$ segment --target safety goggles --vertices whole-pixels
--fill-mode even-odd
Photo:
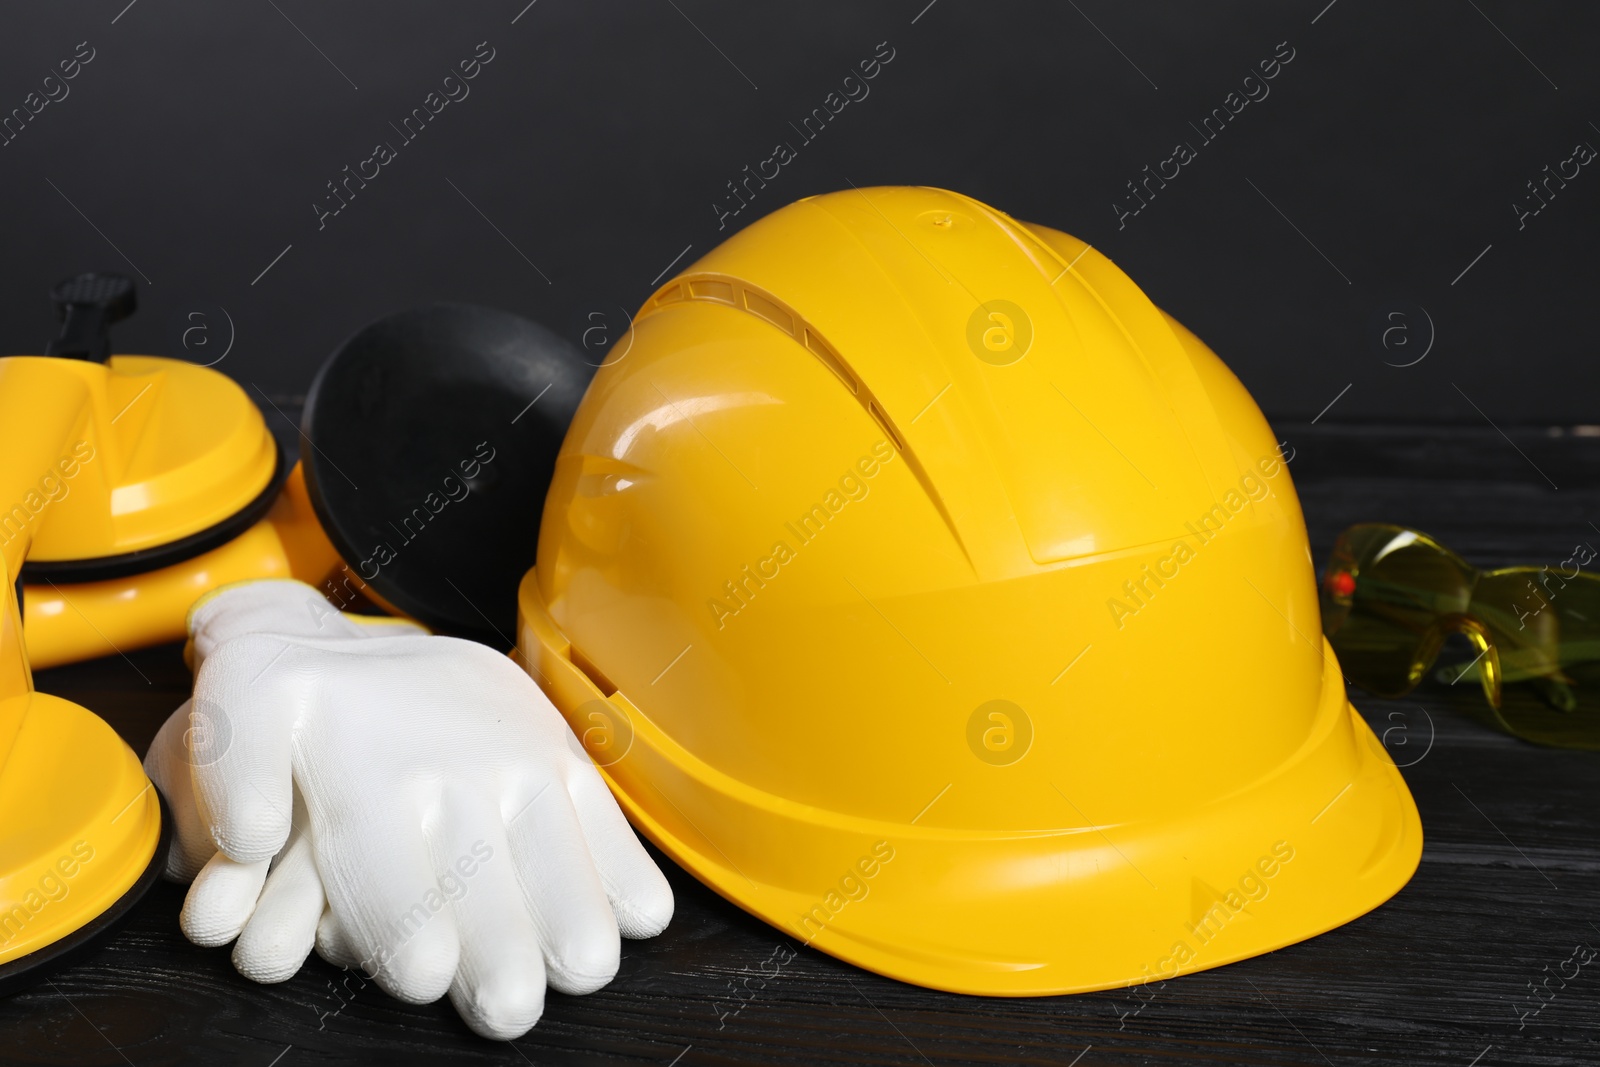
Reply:
[[[1433,667],[1448,636],[1463,634],[1477,654],[1472,660],[1439,668],[1434,677],[1447,684],[1477,681],[1487,699],[1486,721],[1514,736],[1547,745],[1600,750],[1600,577],[1583,569],[1596,560],[1596,550],[1584,544],[1559,565],[1479,570],[1424,533],[1388,524],[1356,524],[1337,539],[1321,584],[1322,627],[1335,651],[1346,679],[1377,695],[1396,698],[1412,691]]]

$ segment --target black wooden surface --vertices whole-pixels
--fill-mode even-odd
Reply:
[[[1454,710],[1477,696],[1430,683],[1405,701],[1387,702],[1352,694],[1404,772],[1421,810],[1427,840],[1419,872],[1394,900],[1354,923],[1275,953],[1138,991],[1013,1000],[948,995],[887,981],[800,946],[728,904],[663,860],[679,900],[676,918],[661,938],[626,943],[620,973],[610,987],[585,998],[552,994],[537,1029],[508,1046],[467,1032],[447,1003],[408,1007],[313,956],[295,978],[278,986],[257,986],[234,973],[226,949],[196,949],[176,929],[182,890],[164,883],[137,909],[127,928],[86,961],[0,1004],[0,1063],[130,1064],[563,1063],[713,1064],[779,1062],[862,1064],[985,1063],[1352,1065],[1356,1064],[1545,1065],[1600,1063],[1600,955],[1584,967],[1570,961],[1576,946],[1600,947],[1600,754],[1544,750],[1486,731]],[[1558,563],[1582,540],[1600,545],[1600,438],[1585,430],[1395,429],[1285,426],[1318,565],[1339,529],[1359,519],[1416,524],[1479,563]],[[175,647],[40,674],[39,686],[105,714],[140,752],[190,684]],[[781,944],[797,953],[763,988],[760,965]]]

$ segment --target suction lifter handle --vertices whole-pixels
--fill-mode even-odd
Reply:
[[[135,284],[131,279],[120,275],[105,273],[83,273],[57,284],[50,293],[62,325],[59,336],[49,344],[46,355],[105,362],[110,356],[109,326],[128,317],[136,310]]]

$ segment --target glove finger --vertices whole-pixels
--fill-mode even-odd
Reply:
[[[609,983],[620,963],[620,944],[617,923],[584,838],[569,793],[554,781],[542,788],[526,790],[527,799],[511,808],[507,830],[516,870],[543,949],[549,984],[560,992],[575,994],[591,993]]]
[[[316,870],[311,839],[297,829],[291,833],[289,844],[273,866],[254,910],[237,941],[232,958],[236,969],[246,977],[261,983],[283,982],[297,973],[312,949],[325,904],[321,882]],[[296,812],[303,819],[303,810]]]
[[[202,869],[188,892],[179,919],[181,931],[195,944],[210,948],[224,945],[237,938],[255,909],[271,860],[248,863],[239,863],[218,852]]]
[[[332,965],[346,969],[356,967],[361,959],[350,946],[349,942],[337,917],[330,908],[325,907],[317,925],[315,937],[315,948],[319,956]]]
[[[472,1030],[486,1038],[508,1040],[523,1035],[538,1021],[545,1003],[546,977],[538,933],[519,884],[499,809],[480,795],[461,790],[446,794],[442,824],[432,841],[440,885],[451,904],[460,940],[460,959],[449,998]]]
[[[144,771],[166,798],[173,823],[173,842],[168,854],[165,875],[170,881],[190,883],[217,850],[197,807],[191,773],[191,744],[205,752],[206,740],[193,733],[190,718],[192,701],[186,700],[165,722],[154,739],[144,759]]]
[[[653,937],[666,928],[674,912],[674,899],[671,887],[636,836],[601,777],[587,757],[574,757],[575,764],[568,786],[583,834],[611,905],[620,934],[630,938]]]
[[[311,831],[317,843],[317,865],[327,900],[357,966],[394,997],[412,1003],[429,1003],[446,994],[458,967],[459,945],[454,918],[438,885],[420,825],[404,803],[390,806],[374,818],[358,819],[350,815],[373,807],[370,798],[333,794],[315,803]]]
[[[296,652],[279,637],[251,635],[231,640],[206,657],[196,682],[192,720],[194,730],[208,737],[205,753],[192,761],[192,774],[199,810],[218,849],[240,863],[268,860],[282,849],[290,832],[292,807],[291,744],[298,695],[292,687],[294,676],[281,668]]]

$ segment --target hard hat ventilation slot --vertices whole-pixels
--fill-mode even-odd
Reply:
[[[769,321],[792,336],[797,335],[795,318],[791,313],[776,302],[751,289],[745,289],[743,293],[747,310]]]
[[[731,304],[736,304],[736,300],[734,287],[730,282],[718,280],[696,280],[689,283],[690,299],[709,300]]]
[[[875,401],[869,401],[867,405],[868,412],[893,444],[897,451],[905,452],[904,444],[887,417]]]
[[[772,295],[733,277],[721,275],[679,276],[668,282],[644,305],[640,318],[669,305],[689,301],[701,301],[725,304],[750,313],[783,331],[810,352],[839,379],[863,406],[898,451],[906,453],[905,442],[865,385],[821,334],[797,312]]]
[[[860,384],[838,356],[816,332],[808,327],[802,327],[805,346],[836,374],[853,394],[859,394]]]
[[[574,645],[569,645],[567,650],[569,658],[573,665],[589,679],[606,699],[617,693],[618,687]]]

